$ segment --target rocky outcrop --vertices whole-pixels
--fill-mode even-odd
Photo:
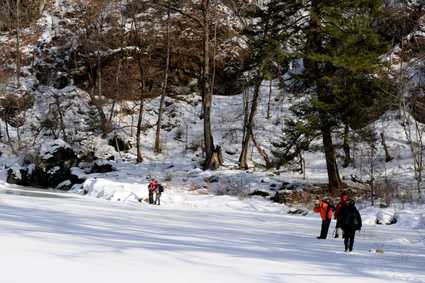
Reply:
[[[113,166],[110,162],[102,160],[98,160],[94,162],[92,167],[90,173],[106,173],[115,171],[114,167]]]
[[[55,188],[67,181],[71,182],[77,180],[73,175],[72,177],[71,168],[79,163],[77,156],[70,146],[61,140],[57,140],[43,144],[38,153],[33,157],[26,158],[22,165],[16,165],[9,169],[8,172],[7,182],[13,184],[35,187],[48,188]]]
[[[115,136],[109,140],[108,143],[111,146],[118,152],[123,151],[127,151],[131,149],[132,148],[131,144],[127,141],[118,136]]]

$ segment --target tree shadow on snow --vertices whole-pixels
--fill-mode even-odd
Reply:
[[[17,207],[0,203],[0,236],[19,236],[33,238],[43,241],[64,241],[84,248],[81,252],[59,254],[56,250],[56,256],[71,257],[78,257],[88,253],[103,251],[121,253],[130,250],[150,250],[158,252],[174,252],[176,259],[196,264],[196,257],[189,258],[182,256],[184,252],[205,252],[240,258],[249,258],[305,264],[322,268],[332,273],[360,277],[375,277],[369,272],[372,268],[416,274],[422,274],[425,263],[425,257],[421,256],[419,251],[405,250],[404,246],[387,244],[386,249],[395,252],[381,256],[366,253],[348,256],[341,252],[343,245],[342,240],[317,240],[315,236],[319,229],[320,222],[305,218],[301,222],[299,217],[287,216],[219,212],[174,210],[163,208],[138,208],[133,210],[129,208],[104,210],[100,210],[101,216],[96,211],[96,207],[91,208],[85,213],[74,213],[58,208],[33,208]],[[357,249],[366,250],[372,247],[370,243],[363,243],[359,240],[356,244]],[[278,269],[275,274],[265,275],[268,279],[285,274]],[[313,275],[297,273],[295,269],[291,276],[309,277]],[[221,263],[203,263],[203,265],[217,266]]]

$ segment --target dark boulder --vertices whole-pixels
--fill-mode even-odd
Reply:
[[[127,141],[125,141],[121,138],[117,136],[115,136],[109,140],[108,143],[111,146],[118,152],[123,151],[127,151],[131,149],[132,148],[131,144]]]
[[[309,212],[307,210],[303,209],[290,209],[288,212],[288,214],[293,215],[299,215],[304,216],[308,215]]]
[[[414,88],[416,89],[412,90],[413,94],[409,98],[409,111],[412,115],[416,121],[420,122],[421,123],[425,123],[425,115],[423,105],[425,105],[425,97],[422,93],[424,92],[419,88]]]
[[[67,180],[57,185],[55,189],[58,190],[65,191],[69,191],[73,186],[72,182],[69,180]]]
[[[26,186],[45,188],[55,188],[64,181],[71,180],[71,167],[75,166],[78,162],[77,156],[70,146],[61,140],[56,140],[56,141],[44,143],[35,158],[26,158],[23,165],[17,165],[8,170],[7,182],[9,183]]]
[[[274,196],[271,199],[272,201],[277,203],[284,204],[286,203],[286,195],[284,193],[280,192],[276,192]]]
[[[270,194],[267,192],[257,190],[249,194],[251,196],[255,196],[268,197]]]
[[[90,173],[107,173],[115,171],[115,170],[112,164],[106,161],[98,160],[94,162],[94,163]]]
[[[86,176],[85,172],[81,169],[77,167],[75,167],[71,169],[71,173],[70,180],[72,184],[83,184],[86,180]]]
[[[219,177],[215,175],[212,176],[204,178],[204,181],[207,183],[218,183],[219,181]]]
[[[7,174],[7,183],[12,184],[23,186],[27,183],[28,177],[27,178],[28,173],[28,169],[27,171],[24,167],[17,166],[15,166],[13,167],[8,169]]]

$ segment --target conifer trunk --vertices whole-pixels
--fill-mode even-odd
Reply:
[[[319,106],[318,112],[321,125],[320,128],[323,142],[328,178],[328,183],[329,193],[332,194],[341,188],[341,180],[339,174],[337,165],[335,148],[332,139],[332,133],[331,129],[332,125],[330,118],[332,114],[326,112],[328,111]],[[320,19],[321,12],[319,2],[319,0],[312,0],[311,6],[310,25],[311,29],[315,31],[308,40],[307,44],[310,51],[319,54],[322,52],[322,38],[319,31],[321,26]],[[317,98],[320,105],[326,105],[331,97],[325,82],[321,69],[326,68],[323,66],[319,66],[319,62],[313,61],[307,64],[308,71],[313,81],[315,81],[316,86]]]
[[[344,157],[344,162],[343,167],[346,168],[352,163],[350,146],[349,143],[349,127],[346,123],[344,130],[343,141],[343,148],[345,156]]]
[[[332,194],[337,191],[341,188],[341,181],[338,170],[336,159],[336,154],[334,145],[332,139],[331,127],[329,126],[328,121],[327,115],[320,110],[321,129],[326,163],[327,168],[328,178],[329,193]]]

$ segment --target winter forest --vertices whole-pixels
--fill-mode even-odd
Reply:
[[[0,0],[0,219],[1,283],[41,282],[192,282],[259,283],[328,281],[333,282],[404,282],[425,283],[425,98],[425,0],[32,0]]]

